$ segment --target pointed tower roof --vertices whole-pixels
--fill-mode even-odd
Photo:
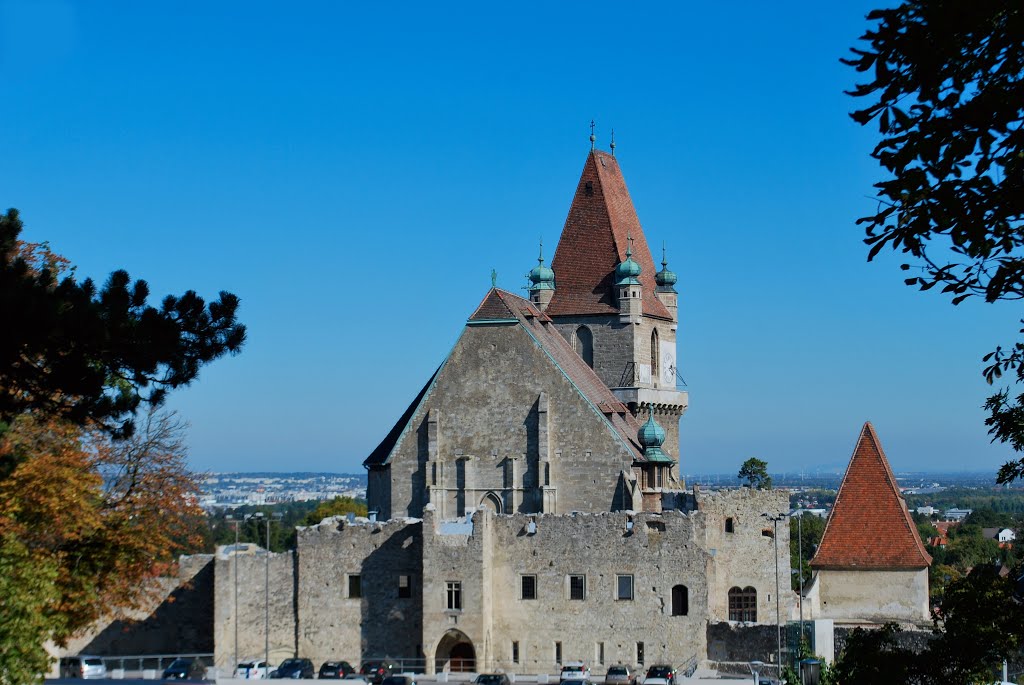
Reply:
[[[810,563],[815,569],[871,570],[918,569],[930,566],[931,558],[924,547],[872,425],[866,421],[861,432],[816,553]]]
[[[552,268],[557,276],[557,289],[546,312],[551,316],[589,314],[619,314],[617,301],[614,295],[615,266],[627,259],[628,237],[633,236],[633,259],[641,268],[639,279],[643,287],[643,315],[672,320],[671,315],[655,295],[655,269],[652,257],[616,158],[602,151],[592,150],[588,156],[552,262]]]

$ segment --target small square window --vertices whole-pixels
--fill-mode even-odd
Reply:
[[[537,579],[536,575],[521,575],[521,599],[526,600],[533,600],[537,599]]]
[[[633,575],[618,575],[616,578],[616,600],[633,600]]]
[[[455,581],[449,581],[447,584],[447,609],[453,611],[461,611],[463,607],[462,604],[462,591],[461,582]]]
[[[570,600],[584,600],[586,593],[586,584],[584,575],[569,575],[569,596]]]
[[[411,576],[407,575],[399,575],[398,592],[398,598],[412,598]]]
[[[356,574],[350,574],[348,577],[348,598],[361,598],[361,576]]]

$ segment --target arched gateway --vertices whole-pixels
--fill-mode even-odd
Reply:
[[[476,668],[475,650],[472,643],[466,635],[460,631],[452,629],[446,632],[439,642],[435,654],[435,672],[473,672]]]

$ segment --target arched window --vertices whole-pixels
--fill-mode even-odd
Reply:
[[[672,616],[684,616],[688,615],[688,588],[684,585],[675,585],[672,589]]]
[[[731,588],[728,592],[729,621],[753,622],[757,622],[757,595],[756,590],[749,586],[742,589],[738,587]]]
[[[652,382],[657,385],[660,377],[659,366],[659,338],[657,329],[653,329],[651,337],[651,374]]]
[[[572,343],[573,348],[588,365],[593,368],[594,364],[593,353],[593,335],[589,328],[585,326],[579,326],[574,332]]]

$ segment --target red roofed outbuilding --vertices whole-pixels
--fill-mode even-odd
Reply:
[[[817,550],[810,564],[816,575],[806,592],[805,607],[810,604],[813,617],[834,619],[838,622],[865,623],[896,621],[923,622],[929,620],[928,599],[928,569],[932,561],[921,540],[873,426],[869,422],[864,424]]]

